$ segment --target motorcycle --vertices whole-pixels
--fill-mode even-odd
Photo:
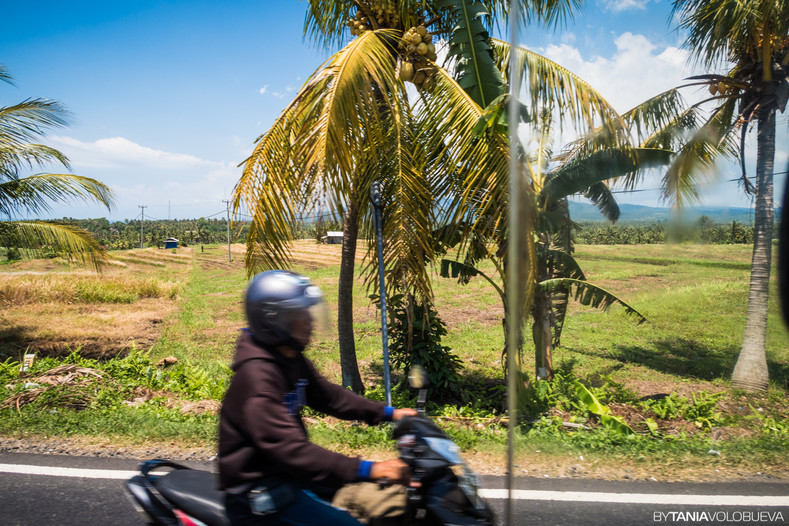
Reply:
[[[437,426],[425,416],[426,385],[412,377],[412,384],[418,384],[419,392],[417,407],[420,416],[406,417],[398,422],[393,432],[400,458],[410,466],[412,477],[406,496],[406,507],[402,523],[406,525],[430,525],[493,526],[494,515],[487,502],[478,495],[478,478],[459,456],[459,447]],[[225,511],[223,492],[216,489],[215,474],[205,471],[192,469],[170,461],[156,459],[142,462],[139,473],[125,483],[132,503],[148,524],[167,526],[231,526]]]

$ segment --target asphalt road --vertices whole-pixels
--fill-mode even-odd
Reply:
[[[789,483],[717,483],[711,484],[626,481],[598,481],[578,479],[541,479],[524,477],[517,479],[514,504],[514,524],[519,525],[661,525],[679,524],[734,525],[753,524],[778,525],[789,524]],[[126,497],[123,481],[137,469],[138,460],[0,453],[0,526],[79,525],[139,526],[143,524]],[[486,496],[496,512],[501,525],[505,516],[505,480],[501,477],[482,477],[482,484]],[[190,467],[211,470],[211,464],[200,462],[183,462]]]

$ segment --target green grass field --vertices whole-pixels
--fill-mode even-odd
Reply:
[[[565,323],[561,346],[553,352],[558,379],[551,383],[533,382],[533,352],[526,345],[522,426],[518,442],[523,474],[578,475],[617,478],[625,470],[635,477],[657,472],[662,479],[769,476],[789,477],[784,460],[789,452],[787,385],[789,378],[789,333],[780,320],[777,297],[771,297],[767,349],[771,380],[769,393],[754,395],[731,390],[729,377],[742,341],[748,290],[750,248],[744,246],[648,245],[640,246],[579,246],[575,255],[591,282],[615,293],[649,319],[640,326],[618,306],[604,312],[572,304]],[[241,247],[235,247],[231,263],[224,246],[178,251],[178,255],[150,250],[117,253],[118,264],[95,279],[82,296],[65,293],[69,281],[84,281],[84,271],[60,266],[41,270],[34,261],[0,267],[0,299],[4,304],[7,325],[24,324],[24,330],[5,327],[0,339],[0,360],[5,360],[0,402],[25,394],[14,380],[22,347],[54,357],[40,362],[33,374],[57,365],[67,353],[47,340],[53,325],[79,325],[78,317],[64,321],[55,314],[73,308],[91,326],[99,316],[124,327],[123,309],[156,312],[145,318],[146,340],[107,343],[120,350],[115,360],[93,352],[81,365],[110,371],[113,380],[104,380],[77,410],[61,402],[69,396],[49,392],[50,400],[0,408],[0,438],[60,436],[75,440],[137,445],[164,443],[214,448],[215,418],[210,412],[192,415],[171,400],[221,399],[235,339],[244,322],[241,300],[246,280]],[[442,342],[462,359],[467,402],[458,406],[431,406],[432,415],[449,431],[480,470],[502,472],[505,446],[501,363],[503,310],[496,292],[480,277],[463,286],[434,274],[435,307],[449,330]],[[355,335],[360,369],[370,396],[381,398],[382,370],[380,320],[360,279],[355,289]],[[392,455],[379,430],[343,424],[308,413],[312,438],[333,449],[376,457]],[[293,269],[311,276],[323,289],[335,320],[340,247],[304,241],[295,245]],[[625,437],[604,427],[580,403],[570,381],[579,378],[638,433]],[[340,378],[336,329],[330,327],[307,352],[326,376],[337,383]],[[31,278],[50,295],[31,300],[16,285]],[[75,333],[70,343],[73,363],[90,337]],[[155,365],[169,355],[180,360],[176,369]],[[147,388],[152,396],[135,405],[129,402]],[[406,391],[395,398],[402,403],[413,402]],[[589,427],[581,432],[565,423]],[[121,357],[134,347],[133,359]],[[669,402],[646,402],[651,397]]]

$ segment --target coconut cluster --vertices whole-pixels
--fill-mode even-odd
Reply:
[[[410,81],[417,85],[421,85],[432,71],[433,67],[431,63],[435,61],[437,57],[435,51],[435,47],[432,41],[433,36],[427,30],[423,25],[411,28],[404,32],[403,37],[398,45],[402,53],[402,58],[400,66],[400,76],[403,81]]]
[[[723,82],[719,82],[716,84],[714,83],[709,85],[709,91],[713,96],[717,94],[725,95],[729,90],[729,86]]]
[[[363,7],[357,10],[353,18],[349,19],[347,23],[352,35],[357,36],[370,29],[375,28],[392,28],[397,27],[399,20],[394,0],[384,0],[376,3],[362,3]]]

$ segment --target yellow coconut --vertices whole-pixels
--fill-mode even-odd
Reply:
[[[414,76],[414,71],[413,64],[403,61],[405,62],[401,62],[399,74],[401,79],[405,82],[412,80]]]

